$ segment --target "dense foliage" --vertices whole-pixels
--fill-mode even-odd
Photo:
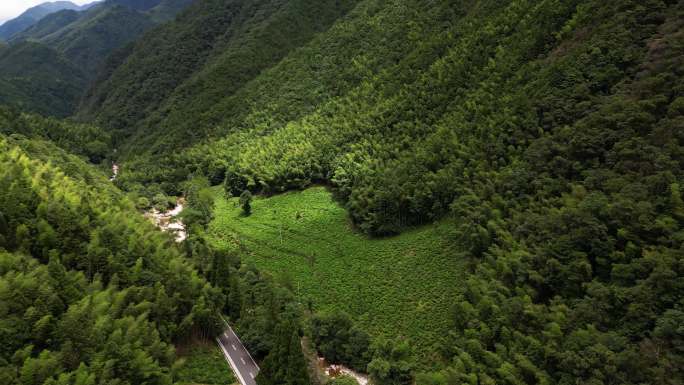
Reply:
[[[52,118],[43,118],[35,115],[27,114],[8,108],[0,107],[0,133],[7,135],[19,135],[29,138],[47,140],[72,154],[84,156],[92,163],[99,163],[111,153],[111,136],[96,126],[68,122]]]
[[[82,106],[80,116],[97,119],[104,126],[115,130],[124,137],[136,136],[135,151],[178,147],[185,143],[195,142],[209,134],[213,125],[235,105],[231,99],[235,93],[264,71],[277,63],[290,52],[310,41],[316,33],[325,30],[354,4],[353,0],[328,0],[315,2],[299,0],[199,0],[175,21],[147,35],[133,46],[129,55],[113,60]],[[190,126],[197,127],[191,131],[186,129]]]
[[[62,20],[67,22],[62,25],[54,23],[56,29],[40,37],[35,34],[33,30],[41,27],[45,24],[53,22],[60,14],[51,15],[42,20],[39,24],[17,36],[14,40],[28,40],[37,41],[54,49],[61,53],[66,57],[90,79],[94,77],[108,55],[113,51],[129,43],[155,25],[148,16],[135,10],[121,6],[96,6],[84,12],[79,13],[79,17],[73,20]]]
[[[179,248],[170,236],[160,232],[137,212],[133,204],[98,171],[81,159],[40,138],[42,133],[35,132],[41,122],[49,124],[42,131],[68,148],[88,128],[24,115],[5,114],[0,124],[16,130],[9,138],[0,133],[0,341],[0,383],[11,385],[70,384],[170,384],[175,380],[182,381],[192,374],[191,368],[175,362],[174,344],[199,339],[211,339],[223,330],[222,311],[231,316],[261,357],[281,348],[276,338],[278,325],[297,319],[299,313],[287,291],[280,288],[269,277],[241,264],[238,258],[217,252],[206,246],[199,231]],[[21,134],[36,134],[32,140]]]
[[[213,342],[207,344],[193,347],[190,351],[183,353],[178,361],[174,366],[174,377],[179,385],[193,385],[197,384],[210,385],[232,385],[236,383],[236,378],[230,374],[229,365],[226,361],[219,347],[215,345]]]
[[[30,159],[20,148],[0,138],[0,201],[2,224],[0,231],[1,264],[0,279],[2,351],[0,355],[0,375],[4,384],[136,383],[171,384],[169,368],[173,361],[172,341],[216,331],[218,323],[216,310],[222,307],[224,295],[198,275],[172,244],[171,240],[157,231],[139,215],[130,215],[131,207],[114,191],[109,191],[102,185],[96,188],[69,177],[47,163]]]
[[[315,314],[310,321],[310,329],[311,337],[319,353],[329,361],[335,363],[344,364],[358,371],[364,372],[370,360],[369,357],[370,337],[366,333],[354,325],[350,317],[345,313],[337,311],[335,312],[323,313]]]
[[[63,117],[70,115],[74,107],[74,102],[81,94],[86,82],[84,74],[63,55],[52,49],[41,44],[30,42],[24,42],[0,48],[0,105],[11,105],[17,108],[42,114]]]
[[[144,84],[135,77],[159,67],[143,65],[150,43],[181,35],[186,41],[221,42],[219,30],[206,41],[192,29],[208,17],[200,5],[171,27],[159,31],[112,67],[111,76],[97,87],[83,113],[129,135],[129,173],[123,175],[122,186],[143,183],[175,193],[188,174],[204,172],[214,184],[225,182],[234,197],[245,191],[272,193],[307,186],[320,180],[331,184],[359,229],[372,234],[395,234],[410,226],[452,215],[457,223],[453,230],[454,259],[467,260],[471,268],[453,311],[453,331],[440,351],[446,371],[419,376],[423,383],[681,383],[681,331],[674,326],[681,321],[682,292],[681,213],[682,50],[684,2],[672,0],[477,1],[363,0],[326,30],[287,52],[269,48],[280,61],[228,86],[221,82],[242,74],[240,67],[210,52],[220,44],[208,44],[196,61],[161,49],[150,56],[155,62],[188,63],[170,80]],[[203,142],[179,154],[178,149],[198,141]],[[376,360],[377,378],[386,364]],[[151,149],[141,157],[141,145]]]
[[[10,40],[10,48],[0,51],[0,104],[11,105],[24,111],[53,116],[64,117],[72,114],[91,81],[98,73],[109,55],[132,41],[156,25],[167,21],[188,6],[191,0],[154,0],[147,2],[148,7],[141,7],[142,3],[119,0],[107,0],[106,2],[83,8],[69,3],[63,6],[65,10],[48,14],[41,13],[41,18],[13,33]]]
[[[650,2],[630,9],[624,4],[611,15],[611,27],[591,31],[592,43],[565,61],[552,60],[546,68],[554,87],[543,88],[535,81],[527,95],[535,95],[540,131],[519,156],[493,170],[479,170],[466,190],[451,206],[459,222],[455,239],[467,247],[465,255],[471,260],[472,274],[454,311],[455,332],[453,338],[454,370],[440,374],[438,383],[478,379],[482,383],[531,383],[677,384],[682,382],[682,341],[681,316],[684,294],[681,208],[683,100],[684,4]],[[600,7],[584,8],[583,18],[609,18]],[[615,45],[624,40],[635,42],[621,47]]]
[[[263,363],[262,383],[299,383],[306,378],[299,342],[301,327],[292,293],[237,257],[241,253],[306,283],[313,299],[373,293],[358,284],[325,287],[323,273],[339,271],[368,256],[364,249],[349,258],[313,231],[291,235],[284,247],[283,223],[310,230],[297,213],[286,219],[258,211],[269,203],[247,199],[256,192],[268,195],[321,182],[329,185],[357,229],[375,236],[391,235],[448,217],[450,253],[443,271],[466,270],[442,299],[454,306],[433,312],[451,330],[434,339],[429,365],[414,358],[426,348],[406,335],[386,339],[376,333],[367,351],[354,351],[362,334],[344,316],[315,313],[306,328],[320,352],[358,368],[365,366],[375,384],[680,384],[684,377],[684,261],[684,202],[682,198],[684,146],[684,0],[475,0],[361,0],[355,1],[199,0],[176,20],[111,56],[79,111],[79,118],[101,123],[115,139],[125,165],[117,184],[142,196],[187,195],[189,238],[181,251],[125,214],[132,204],[104,204],[89,191],[84,177],[65,177],[45,162],[47,143],[19,137],[3,140],[0,199],[0,231],[4,248],[0,292],[28,299],[1,310],[3,330],[18,335],[16,344],[4,346],[2,375],[33,382],[120,378],[130,382],[167,383],[169,362],[168,343],[193,333],[211,333],[218,307],[231,317],[248,346]],[[86,137],[95,149],[74,149],[96,161],[109,137],[86,125],[71,133],[58,123],[47,133],[34,129],[31,117],[12,117],[28,127],[8,132],[55,140],[60,146],[74,151],[73,135]],[[97,329],[107,347],[118,347],[121,334],[146,335],[130,360],[126,349],[109,352],[140,371],[118,372],[92,350],[92,340],[69,328],[76,320]],[[221,184],[229,197],[243,196],[252,216],[242,216],[224,200],[214,203],[210,186]],[[379,253],[363,267],[386,269],[368,274],[368,285],[390,269]],[[27,44],[0,48],[0,59],[11,57],[41,48]],[[441,253],[418,264],[396,267],[423,272],[441,260]],[[15,75],[7,83],[15,105],[24,103]],[[160,282],[181,286],[182,295],[165,297]],[[417,315],[425,303],[411,302],[411,292],[395,302],[395,309],[409,301]],[[420,280],[421,288],[430,292],[442,279]],[[109,323],[79,321],[87,314],[112,319]],[[204,238],[208,225],[215,243],[225,247],[215,251]],[[34,301],[40,291],[57,294],[44,304]],[[36,287],[14,283],[25,276],[38,283]],[[168,318],[158,314],[169,302],[174,311]],[[316,270],[317,257],[330,262],[327,269]],[[358,245],[337,233],[329,237]],[[38,154],[32,162],[23,151]],[[387,299],[395,286],[385,285]],[[358,320],[364,326],[379,320]],[[399,254],[392,261],[410,260]]]

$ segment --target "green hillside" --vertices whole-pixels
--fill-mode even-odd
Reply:
[[[148,9],[147,13],[152,21],[159,24],[173,20],[179,13],[183,11],[196,0],[163,0],[155,4],[154,8]]]
[[[73,10],[62,10],[41,19],[40,21],[18,33],[14,34],[10,40],[16,42],[30,39],[35,40],[39,40],[51,34],[76,21],[81,16],[80,12]]]
[[[327,182],[359,231],[374,235],[413,234],[415,227],[451,217],[448,252],[453,261],[442,263],[445,270],[464,265],[465,277],[452,285],[462,287],[444,311],[452,333],[433,351],[444,370],[417,375],[419,384],[676,383],[681,379],[681,335],[674,325],[681,322],[681,245],[682,128],[684,5],[682,1],[513,0],[499,1],[363,0],[326,19],[323,9],[308,8],[296,12],[302,20],[328,20],[304,35],[282,28],[277,35],[252,33],[290,10],[276,2],[235,1],[219,4],[207,0],[198,3],[174,23],[155,31],[113,61],[86,100],[78,116],[117,131],[125,170],[118,182],[123,188],[180,194],[187,178],[204,173],[213,184],[225,183],[236,197],[246,190],[267,195],[304,189],[319,182]],[[231,232],[252,236],[255,262],[279,241],[277,235],[252,223],[278,224],[262,217],[234,219],[235,210],[223,206],[215,220],[227,229],[217,238],[230,243]],[[374,359],[367,368],[378,383],[410,383],[405,371],[384,369],[405,366],[406,339],[394,347],[382,343],[376,348],[397,360]],[[304,281],[306,264],[275,265],[277,260],[262,258],[261,267],[286,272]],[[323,282],[307,281],[307,292],[322,304]],[[243,51],[229,44],[254,37]],[[264,9],[243,18],[239,9]]]
[[[0,105],[9,105],[29,111],[62,117],[66,117],[72,113],[75,100],[79,97],[86,84],[85,75],[63,55],[52,49],[40,44],[27,42],[0,48],[0,69]]]
[[[230,59],[237,51],[216,43],[204,45],[204,52],[194,42],[215,39],[199,33],[221,33],[221,28],[212,31],[204,17],[219,17],[219,11],[201,3],[177,22],[152,34],[135,48],[88,97],[82,114],[132,139],[120,144],[133,162],[142,153],[154,154],[154,160],[141,159],[128,178],[148,184],[161,182],[170,194],[179,192],[175,185],[196,168],[218,183],[228,174],[238,191],[248,185],[252,190],[271,192],[303,187],[317,180],[333,181],[363,231],[392,234],[405,226],[440,218],[471,176],[470,164],[490,170],[516,162],[530,142],[542,133],[578,121],[593,109],[577,107],[596,103],[615,92],[614,86],[631,78],[649,50],[645,39],[659,37],[657,27],[664,21],[653,17],[653,10],[629,3],[609,5],[586,2],[510,2],[503,8],[499,2],[449,3],[404,0],[386,3],[365,0],[324,34],[323,32],[264,72],[260,55],[282,55],[272,45],[248,50],[243,60],[249,72]],[[199,141],[204,143],[179,155],[177,150]],[[228,4],[257,6],[248,0]],[[569,110],[560,100],[576,101]],[[242,19],[220,25],[241,26]],[[215,44],[227,57],[216,56]],[[383,191],[369,199],[369,191]]]
[[[110,54],[131,42],[153,27],[169,20],[189,5],[190,0],[154,0],[149,3],[151,8],[138,9],[125,2],[110,0],[82,11],[68,10],[48,14],[28,28],[12,35],[10,52],[22,53],[4,55],[0,64],[3,70],[0,74],[0,104],[15,106],[27,111],[51,116],[64,117],[72,115],[89,84],[96,76]]]
[[[170,235],[163,233],[139,213],[127,195],[115,187],[104,174],[82,158],[67,152],[46,139],[51,138],[66,148],[94,134],[88,129],[63,122],[4,111],[0,115],[0,303],[0,383],[49,385],[142,384],[166,385],[178,383],[232,384],[232,377],[221,353],[201,348],[224,328],[220,314],[242,309],[246,314],[232,319],[235,325],[250,324],[250,342],[276,351],[280,348],[277,338],[298,314],[291,308],[292,296],[254,269],[241,268],[240,259],[217,254],[196,236],[182,245],[176,244]],[[262,324],[254,324],[252,314],[266,314]],[[292,356],[302,352],[290,349]]]
[[[300,339],[302,335],[331,360],[368,372],[374,385],[550,385],[680,385],[684,380],[684,150],[684,0],[668,0],[197,0],[173,21],[153,29],[107,58],[75,116],[80,125],[1,110],[0,169],[0,245],[0,297],[22,299],[0,310],[0,340],[12,342],[0,348],[0,383],[27,382],[34,372],[66,374],[78,370],[96,373],[96,383],[168,385],[175,378],[168,344],[215,335],[218,311],[227,315],[264,369],[258,378],[261,385],[307,385]],[[28,109],[54,108],[49,100],[31,104],[18,80],[45,87],[60,76],[35,58],[63,64],[64,54],[29,42],[0,49],[10,75],[0,74],[2,102]],[[113,325],[131,325],[137,355],[124,349],[117,367],[134,368],[109,374],[101,355],[89,352],[120,345],[119,332],[102,331],[112,339],[78,338],[71,313],[121,320]],[[140,218],[134,208],[169,202],[168,196],[185,196],[189,240],[178,247]],[[34,305],[36,292],[61,292],[47,276],[62,263],[70,278],[62,284],[72,296]],[[114,183],[105,182],[85,161],[66,150],[95,162],[114,156],[123,169]],[[21,77],[24,64],[31,63],[50,78]],[[157,0],[119,0],[151,13]],[[130,300],[131,306],[111,306],[119,294]],[[24,284],[18,277],[29,276],[46,287]],[[43,317],[61,319],[54,330]],[[93,321],[94,328],[113,324]]]
[[[461,264],[451,256],[448,241],[449,223],[443,223],[414,230],[397,237],[382,239],[371,239],[354,231],[347,219],[345,210],[333,201],[331,194],[321,187],[316,187],[300,192],[294,192],[253,201],[253,215],[243,218],[237,198],[223,199],[223,190],[215,190],[216,202],[215,221],[209,226],[210,238],[219,248],[239,251],[245,261],[254,263],[258,268],[271,273],[288,284],[304,304],[310,303],[315,310],[342,310],[352,315],[364,329],[373,335],[406,336],[412,338],[417,352],[428,364],[432,346],[448,334],[450,304],[464,276]]]
[[[121,6],[97,6],[85,12],[76,20],[66,25],[57,31],[40,39],[41,42],[61,52],[92,78],[99,68],[111,52],[129,43],[155,25],[148,16],[132,9]]]
[[[131,42],[156,25],[168,21],[190,4],[192,0],[154,0],[146,7],[125,2],[111,0],[104,4],[95,6],[83,12],[74,13],[65,11],[49,15],[33,26],[14,37],[13,41],[33,40],[43,43],[61,52],[91,78],[95,76],[109,54]]]
[[[52,2],[46,2],[30,8],[17,17],[7,21],[0,25],[0,40],[6,41],[9,40],[17,34],[30,27],[52,13],[58,12],[61,10],[76,10],[82,8],[77,5],[68,1],[56,1]]]
[[[10,108],[0,107],[0,133],[15,137],[19,135],[28,139],[41,139],[57,146],[70,154],[83,157],[96,164],[100,163],[106,158],[110,156],[112,139],[110,135],[99,127],[83,124],[79,124],[54,118],[44,118],[39,116],[23,113]],[[55,161],[57,154],[53,152],[46,160]]]
[[[317,33],[326,29],[352,6],[354,1],[320,1],[312,3],[307,1],[260,0],[256,1],[233,0],[229,1],[201,0],[192,5],[178,20],[153,32],[137,43],[128,56],[123,59],[109,77],[96,84],[82,107],[81,116],[93,118],[108,128],[120,130],[123,136],[136,135],[136,141],[140,147],[159,148],[157,133],[165,132],[164,137],[175,146],[179,143],[197,141],[206,131],[179,129],[200,120],[213,107],[223,99],[230,96],[266,69],[274,65],[294,49],[307,43]],[[202,126],[213,124],[207,120]]]
[[[103,383],[109,380],[157,383],[171,382],[169,370],[174,358],[171,340],[202,326],[199,322],[189,321],[198,310],[188,299],[201,300],[214,308],[221,307],[220,297],[203,279],[192,273],[192,267],[172,245],[170,239],[156,230],[132,209],[121,193],[116,192],[101,173],[99,181],[69,177],[49,162],[35,158],[23,150],[24,142],[15,142],[0,135],[0,301],[0,337],[4,342],[0,355],[0,377],[5,384],[34,383],[70,384],[77,380]],[[121,363],[121,370],[105,369],[108,359]],[[90,167],[76,158],[69,158],[68,163],[81,163],[80,168]],[[164,285],[154,285],[162,276],[166,277]],[[173,299],[166,295],[166,290],[175,294]]]

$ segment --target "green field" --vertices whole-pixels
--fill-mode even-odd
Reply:
[[[187,351],[179,355],[179,359],[175,369],[175,378],[178,385],[230,385],[238,383],[218,346],[214,343],[207,343],[194,346]]]
[[[331,194],[322,187],[315,187],[301,192],[291,192],[267,198],[256,197],[252,205],[253,211],[250,217],[242,217],[237,198],[225,200],[222,189],[215,189],[216,205],[215,218],[210,227],[211,240],[220,248],[240,248],[243,259],[253,262],[258,267],[290,282],[303,303],[312,302],[315,309],[338,308],[348,312],[372,335],[405,336],[412,338],[417,353],[425,352],[449,330],[449,314],[451,301],[462,277],[462,266],[449,251],[445,239],[451,226],[444,222],[419,228],[391,238],[371,239],[353,230],[344,209],[333,200]]]

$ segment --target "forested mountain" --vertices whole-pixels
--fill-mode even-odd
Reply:
[[[66,115],[93,72],[65,80],[65,71],[100,67],[72,122],[43,118],[10,109],[0,109],[0,341],[0,384],[170,384],[175,379],[173,347],[194,337],[211,338],[220,331],[219,312],[229,317],[262,367],[259,384],[309,384],[301,337],[331,360],[368,373],[374,385],[529,384],[680,384],[684,382],[684,89],[684,0],[196,0],[168,24],[149,28],[189,4],[183,0],[110,1],[85,13],[57,12],[27,30],[20,41],[0,48],[0,102],[31,110]],[[410,337],[422,330],[365,331],[349,314],[319,310],[291,277],[344,271],[371,240],[391,237],[418,228],[415,245],[384,246],[383,259],[395,252],[402,271],[422,273],[421,265],[451,263],[462,267],[440,302],[411,296],[409,305],[419,314],[437,303],[450,305],[437,320],[447,332],[416,351]],[[179,245],[145,221],[137,210],[170,200],[167,196],[185,196],[188,240]],[[342,288],[360,303],[369,281],[390,287],[393,269],[369,263],[360,272],[374,278]],[[292,198],[268,202],[276,194],[304,189],[315,184],[326,186],[315,193],[314,207],[300,210]],[[257,252],[284,271],[263,272],[240,260]],[[115,159],[123,168],[113,184],[92,164]],[[344,236],[311,233],[316,223],[350,232]],[[303,245],[308,240],[326,250],[288,250],[286,244]],[[378,243],[363,250],[363,258],[380,258]],[[361,302],[355,318],[372,317]],[[337,269],[317,269],[322,256]],[[129,30],[100,35],[99,27]],[[288,252],[291,264],[275,264]],[[443,244],[421,249],[420,241]],[[350,218],[328,216],[332,212],[346,212]],[[215,215],[231,215],[217,225]]]
[[[126,214],[131,209],[107,183],[106,179],[83,181],[65,176],[60,170],[43,161],[34,160],[13,141],[2,137],[0,141],[0,178],[2,207],[0,237],[1,258],[0,281],[2,351],[0,355],[0,377],[5,384],[40,384],[105,383],[111,381],[130,383],[170,383],[169,368],[173,362],[173,350],[169,342],[197,328],[211,327],[211,320],[194,320],[194,314],[207,311],[196,306],[197,299],[211,310],[221,306],[221,294],[192,272],[192,268],[172,246],[169,239],[159,234],[139,216]],[[165,284],[153,284],[162,278]],[[112,359],[120,365],[111,367]]]
[[[148,146],[158,139],[157,132],[165,132],[164,136],[175,143],[196,141],[205,131],[178,129],[203,118],[207,111],[254,79],[264,70],[276,64],[290,52],[311,40],[317,32],[324,31],[338,18],[345,14],[354,4],[353,0],[312,2],[300,0],[229,1],[203,0],[196,3],[177,20],[147,35],[135,44],[130,55],[122,55],[110,61],[105,75],[91,92],[82,109],[82,114],[89,117],[95,115],[113,129],[127,129],[122,134],[131,136],[130,127],[140,128],[138,137]],[[209,123],[201,122],[202,127]]]
[[[6,385],[172,384],[176,375],[174,345],[198,338],[209,338],[222,330],[221,312],[231,315],[234,322],[249,324],[250,340],[265,347],[266,351],[279,349],[279,335],[298,332],[292,325],[296,313],[289,306],[291,294],[278,288],[271,279],[250,268],[241,267],[237,257],[219,254],[208,248],[197,233],[181,247],[176,246],[171,237],[159,231],[140,214],[124,193],[115,188],[102,173],[78,157],[69,154],[45,139],[50,138],[67,149],[99,135],[96,128],[78,127],[3,110],[0,116],[1,132],[13,132],[10,136],[0,133],[0,287],[0,382]]]
[[[680,383],[682,379],[682,301],[684,297],[681,202],[682,166],[684,2],[675,0],[621,1],[572,0],[450,1],[406,0],[321,3],[320,8],[297,1],[203,1],[172,23],[154,31],[112,60],[80,110],[79,117],[116,131],[126,168],[118,184],[124,188],[180,193],[179,183],[200,172],[236,196],[245,191],[270,194],[320,183],[329,184],[359,230],[375,235],[393,235],[411,226],[449,217],[454,221],[453,255],[468,261],[469,269],[453,311],[453,331],[438,348],[443,371],[418,375],[418,383],[623,383]],[[410,383],[412,377],[393,365],[404,366],[404,349],[395,363],[374,359],[368,368],[378,384]]]
[[[72,10],[63,10],[54,13],[42,19],[33,25],[13,35],[9,40],[17,42],[30,39],[39,41],[44,38],[58,31],[79,19],[82,14],[80,12]]]
[[[93,164],[99,164],[106,158],[110,157],[112,152],[111,135],[98,127],[85,124],[78,124],[54,118],[45,118],[35,115],[23,113],[13,109],[0,107],[0,133],[7,136],[18,135],[40,142],[47,142],[62,149],[66,153],[83,157]],[[66,164],[60,163],[60,168],[64,171],[69,168]],[[78,176],[78,174],[67,173],[71,176]],[[55,161],[49,158],[45,160]],[[90,170],[85,168],[85,172]]]
[[[54,2],[47,2],[34,7],[30,8],[19,16],[0,25],[0,40],[8,40],[18,33],[31,26],[50,14],[63,10],[83,10],[88,8],[91,4],[79,6],[69,1],[56,1]]]
[[[191,0],[155,0],[144,3],[115,0],[108,0],[102,3],[89,6],[82,11],[77,11],[70,8],[49,14],[33,25],[20,32],[14,34],[10,41],[14,51],[21,51],[22,57],[7,55],[0,65],[0,75],[8,85],[6,89],[0,89],[0,101],[29,111],[62,117],[71,115],[90,81],[95,77],[108,55],[126,45],[151,28],[170,19],[193,1]],[[25,64],[42,61],[39,67]]]
[[[133,9],[122,6],[107,4],[94,7],[88,11],[80,13],[79,17],[59,28],[46,34],[40,32],[41,24],[52,22],[52,18],[62,17],[62,13],[49,16],[32,28],[18,35],[15,41],[22,40],[36,41],[48,46],[64,55],[89,78],[93,77],[107,56],[113,51],[130,42],[155,25],[148,16]],[[43,36],[34,36],[34,30]]]
[[[69,40],[83,40],[92,39],[86,44],[81,42],[82,48],[96,49],[100,50],[99,60],[103,60],[108,53],[130,41],[152,26],[171,19],[179,12],[189,5],[194,0],[153,0],[144,8],[142,3],[117,0],[109,0],[91,7],[87,12],[80,12],[65,10],[51,14],[30,27],[14,35],[10,41],[34,40],[43,42],[64,52],[69,53],[64,46],[77,46],[77,43],[70,43]],[[129,26],[131,31],[124,29],[124,25]]]
[[[86,87],[87,81],[83,72],[63,55],[52,49],[40,44],[29,42],[24,42],[0,48],[0,104],[11,105],[26,110],[48,115],[63,117],[70,115],[75,100],[81,95],[82,89]]]

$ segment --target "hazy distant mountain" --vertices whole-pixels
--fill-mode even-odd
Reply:
[[[8,40],[14,35],[25,30],[39,21],[48,15],[63,10],[84,10],[96,3],[92,3],[81,6],[75,4],[69,1],[57,1],[55,2],[47,2],[28,9],[26,11],[16,18],[8,21],[0,26],[0,39],[4,40]]]
[[[171,18],[194,0],[106,0],[85,11],[80,12],[65,9],[47,16],[22,32],[16,34],[9,41],[15,43],[27,40],[43,43],[62,53],[84,71],[92,75],[111,51],[131,41],[155,25]]]
[[[82,13],[78,11],[65,9],[51,14],[45,17],[33,25],[20,32],[13,35],[8,41],[11,42],[16,42],[24,40],[42,40],[53,34],[68,25],[78,20],[82,15]]]
[[[62,53],[70,60],[80,68],[90,74],[96,72],[97,68],[112,51],[130,42],[155,25],[148,15],[127,7],[119,5],[103,5],[91,9],[86,12],[81,12],[80,17],[67,25],[39,40]]]
[[[8,39],[10,51],[14,51],[16,46],[22,46],[21,52],[23,56],[9,55],[4,62],[0,62],[0,73],[11,67],[16,69],[14,77],[0,76],[0,104],[20,104],[24,109],[50,115],[64,116],[71,112],[89,80],[95,77],[108,55],[131,42],[156,25],[172,18],[194,0],[107,0],[80,7],[73,5],[51,13]],[[67,82],[51,84],[55,92],[49,93],[42,92],[28,93],[21,91],[28,89],[27,85],[40,78],[41,73],[51,73],[51,78],[40,80],[44,83],[50,79]],[[46,57],[46,63],[38,68],[22,68],[26,57]],[[56,92],[61,83],[70,92],[62,93]],[[30,95],[41,95],[40,100]],[[50,9],[56,9],[53,2]],[[63,64],[64,60],[68,61],[68,66]]]

